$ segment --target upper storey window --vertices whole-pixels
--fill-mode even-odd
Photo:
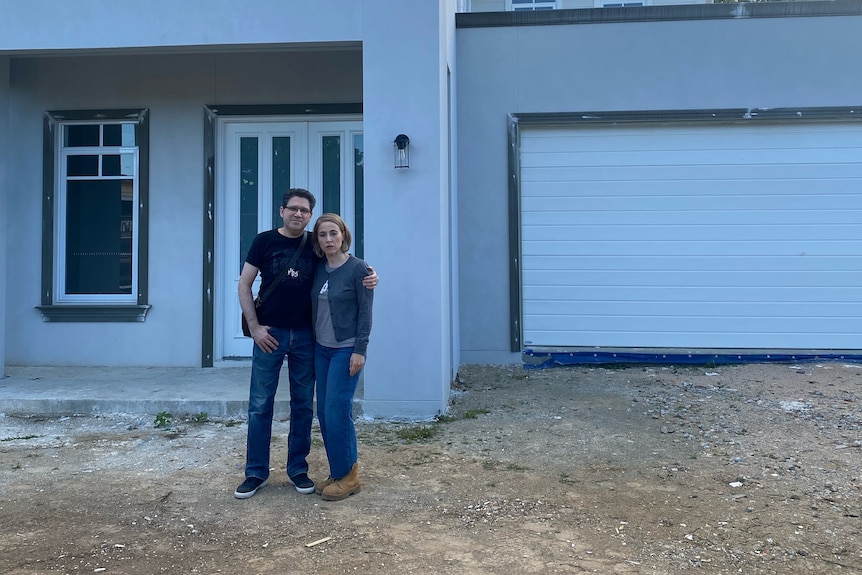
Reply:
[[[557,8],[555,0],[511,0],[511,11],[525,11],[548,10],[552,10]]]

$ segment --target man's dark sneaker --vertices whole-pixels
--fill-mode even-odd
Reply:
[[[310,479],[306,473],[302,473],[288,478],[288,482],[295,487],[296,491],[302,494],[309,494],[315,492],[315,483]]]
[[[235,497],[241,499],[249,498],[255,495],[258,490],[266,485],[267,481],[256,477],[248,477],[236,490],[234,494]]]

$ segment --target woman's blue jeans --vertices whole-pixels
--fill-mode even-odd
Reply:
[[[330,468],[330,478],[337,479],[347,476],[358,458],[356,434],[353,418],[353,400],[361,371],[353,376],[349,376],[349,361],[354,348],[327,348],[315,342],[314,362],[317,379],[317,414]]]
[[[284,329],[272,327],[269,332],[280,344],[274,352],[266,353],[254,343],[248,413],[247,458],[245,477],[255,477],[266,480],[269,476],[270,462],[270,450],[274,404],[280,373],[285,357],[287,358],[290,396],[290,426],[288,438],[288,455],[286,469],[289,478],[308,471],[307,457],[310,452],[315,379],[314,366],[314,337],[311,329]]]

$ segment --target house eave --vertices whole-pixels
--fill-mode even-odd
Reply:
[[[589,24],[697,20],[808,17],[839,16],[862,16],[862,0],[837,0],[833,1],[789,2],[735,2],[712,4],[669,5],[534,11],[456,13],[456,28],[478,28]]]

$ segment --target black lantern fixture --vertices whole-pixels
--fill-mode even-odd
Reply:
[[[409,137],[404,134],[399,134],[393,142],[394,148],[394,169],[409,168],[409,146],[410,142]]]

